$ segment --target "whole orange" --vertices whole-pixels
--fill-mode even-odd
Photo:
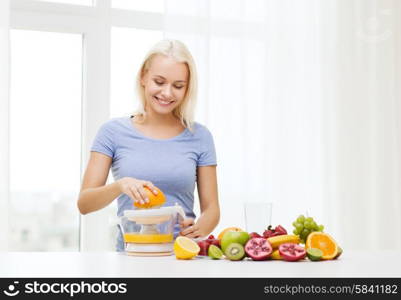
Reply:
[[[138,208],[151,208],[155,206],[159,206],[163,205],[166,201],[166,198],[164,194],[159,188],[155,187],[155,188],[157,191],[157,195],[154,194],[149,187],[145,186],[144,185],[144,189],[149,200],[149,201],[150,202],[141,204],[138,202],[134,202],[134,206]]]
[[[245,231],[240,228],[236,227],[229,227],[225,229],[218,235],[218,239],[221,240],[225,233],[229,231]]]

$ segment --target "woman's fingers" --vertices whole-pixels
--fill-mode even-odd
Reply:
[[[119,182],[119,186],[122,192],[126,194],[132,199],[133,199],[134,203],[138,203],[142,204],[149,203],[148,194],[144,187],[148,187],[154,195],[158,195],[158,191],[156,186],[154,186],[152,182],[144,180],[139,180],[135,178],[129,177],[124,177],[117,182]]]
[[[185,236],[189,238],[198,238],[202,236],[201,231],[198,225],[196,223],[195,225],[195,220],[192,218],[185,218],[180,224],[183,229],[180,233],[180,235]]]
[[[194,219],[192,218],[185,218],[184,220],[180,222],[180,226],[183,228],[194,225]]]
[[[193,233],[193,229],[190,229],[190,227],[180,232],[180,235],[184,236],[188,236],[188,235]]]
[[[194,226],[192,226],[188,228],[191,228],[191,230],[185,230],[180,233],[183,236],[185,236],[189,238],[199,238],[201,236],[199,230]]]
[[[154,195],[157,195],[158,192],[156,188],[153,184],[153,183],[149,181],[145,181],[144,184],[146,186],[151,190]]]
[[[197,238],[201,237],[201,236],[198,232],[194,232],[190,234],[185,237],[196,239],[194,238]]]
[[[144,203],[148,203],[149,201],[148,197],[143,187],[144,186],[141,186],[137,188],[137,190],[140,195],[141,199],[143,202]]]
[[[135,196],[133,192],[132,192],[130,188],[127,188],[124,193],[128,195],[134,202],[138,202],[138,201]]]
[[[181,231],[182,235],[186,235],[185,236],[195,232],[198,230],[196,226],[197,225],[194,225],[190,226]]]
[[[139,203],[142,204],[144,203],[142,197],[139,192],[137,187],[136,186],[132,186],[131,185],[130,190],[134,196],[134,201]]]

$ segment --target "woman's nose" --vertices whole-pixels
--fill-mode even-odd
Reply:
[[[171,97],[172,95],[172,88],[171,86],[166,84],[163,88],[162,93],[163,96],[167,98]]]

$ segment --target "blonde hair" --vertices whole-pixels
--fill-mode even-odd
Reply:
[[[144,60],[137,74],[136,83],[136,89],[139,97],[140,103],[138,110],[133,114],[141,116],[144,120],[146,116],[145,105],[146,101],[145,98],[144,88],[141,83],[142,76],[144,75],[149,68],[152,60],[157,55],[163,55],[171,58],[180,63],[184,63],[187,65],[189,72],[187,89],[183,100],[181,104],[173,110],[173,114],[178,118],[179,118],[183,126],[191,130],[194,120],[194,113],[197,95],[197,73],[194,60],[191,54],[185,45],[181,42],[177,40],[171,40],[165,39],[155,44],[146,55]]]

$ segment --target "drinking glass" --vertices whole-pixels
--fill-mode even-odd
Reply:
[[[246,231],[249,233],[256,232],[262,235],[264,230],[271,224],[272,208],[272,203],[268,202],[245,202],[244,205],[244,212]]]

